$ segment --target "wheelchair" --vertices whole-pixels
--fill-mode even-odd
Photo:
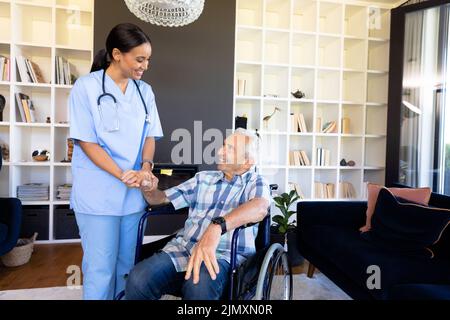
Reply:
[[[270,227],[271,217],[269,208],[268,215],[259,223],[257,236],[255,240],[256,253],[239,265],[237,264],[238,242],[240,233],[246,228],[254,226],[256,224],[251,224],[239,227],[233,231],[232,240],[229,280],[228,289],[223,298],[225,300],[292,300],[293,294],[293,280],[291,267],[287,253],[282,245],[278,243],[270,244]],[[171,240],[177,235],[172,235],[151,243],[143,244],[144,234],[147,218],[151,216],[167,214],[175,214],[185,212],[189,208],[184,208],[176,211],[173,206],[170,204],[161,206],[149,207],[139,221],[137,241],[135,256],[135,265],[141,261],[151,256],[160,250]],[[124,298],[126,292],[122,291],[115,299],[120,300]],[[271,191],[276,190],[278,185],[270,185]]]

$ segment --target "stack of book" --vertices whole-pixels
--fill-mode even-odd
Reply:
[[[316,156],[317,162],[317,166],[330,166],[331,160],[331,154],[330,150],[321,148],[317,148]]]
[[[342,123],[341,130],[343,134],[349,134],[351,133],[350,126],[350,118],[342,118]]]
[[[10,81],[10,59],[4,56],[0,55],[0,81]]]
[[[336,133],[337,126],[336,125],[336,121],[329,121],[331,122],[327,122],[322,128],[322,133]]]
[[[340,197],[343,198],[348,198],[350,199],[357,198],[356,192],[352,183],[348,182],[341,182],[339,183],[340,193]]]
[[[70,184],[63,184],[65,185],[61,185],[57,186],[57,190],[56,197],[58,200],[62,200],[65,201],[70,200],[71,191],[72,189],[72,185]]]
[[[297,114],[291,113],[290,116],[291,126],[291,130],[292,132],[296,132],[307,133],[308,132],[305,120],[303,114]]]
[[[305,199],[304,195],[300,187],[297,183],[292,182],[288,182],[289,188],[290,191],[294,190],[298,193],[297,194],[302,200]]]
[[[57,84],[64,85],[73,85],[74,81],[74,79],[77,77],[73,74],[74,70],[74,66],[65,58],[60,56],[56,56],[55,59],[56,81]]]
[[[297,151],[290,151],[289,154],[289,162],[291,166],[310,166],[311,164],[307,154],[304,150],[299,150]]]
[[[322,199],[330,199],[335,198],[335,185],[332,183],[325,183],[315,182],[315,198]]]
[[[29,183],[31,184],[27,184],[20,186],[17,187],[17,196],[20,200],[25,201],[48,201],[49,199],[49,185],[47,184],[35,183]]]
[[[36,111],[33,103],[29,96],[25,94],[21,93],[16,93],[15,95],[18,109],[21,117],[21,121],[27,123],[33,123],[37,122],[36,113]]]
[[[38,65],[30,60],[22,56],[18,56],[16,59],[20,78],[22,82],[29,83],[45,83],[45,80],[41,71]]]

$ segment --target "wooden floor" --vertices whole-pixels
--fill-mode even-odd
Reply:
[[[59,244],[57,245],[36,245],[31,259],[29,263],[23,266],[15,268],[7,268],[0,265],[0,291],[7,290],[41,288],[66,286],[67,280],[70,275],[66,273],[68,267],[75,264],[81,268],[82,254],[82,249],[80,244]],[[303,265],[293,268],[293,273],[298,274],[307,272],[308,263],[306,261]]]

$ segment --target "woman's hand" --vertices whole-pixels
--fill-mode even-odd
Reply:
[[[126,184],[129,188],[140,188],[141,185],[139,181],[141,181],[139,179],[138,172],[133,170],[129,170],[125,172],[124,172],[121,177],[121,181]]]

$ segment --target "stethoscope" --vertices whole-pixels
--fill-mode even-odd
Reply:
[[[102,84],[102,88],[103,94],[102,94],[98,97],[97,104],[100,109],[101,99],[105,97],[111,97],[115,104],[117,104],[117,101],[115,97],[111,94],[106,92],[105,88],[105,84],[106,70],[103,70]],[[145,122],[150,123],[150,116],[148,112],[147,106],[143,97],[140,89],[138,84],[136,80],[132,80],[135,84],[137,89],[143,105],[145,109],[146,116],[145,117]]]

